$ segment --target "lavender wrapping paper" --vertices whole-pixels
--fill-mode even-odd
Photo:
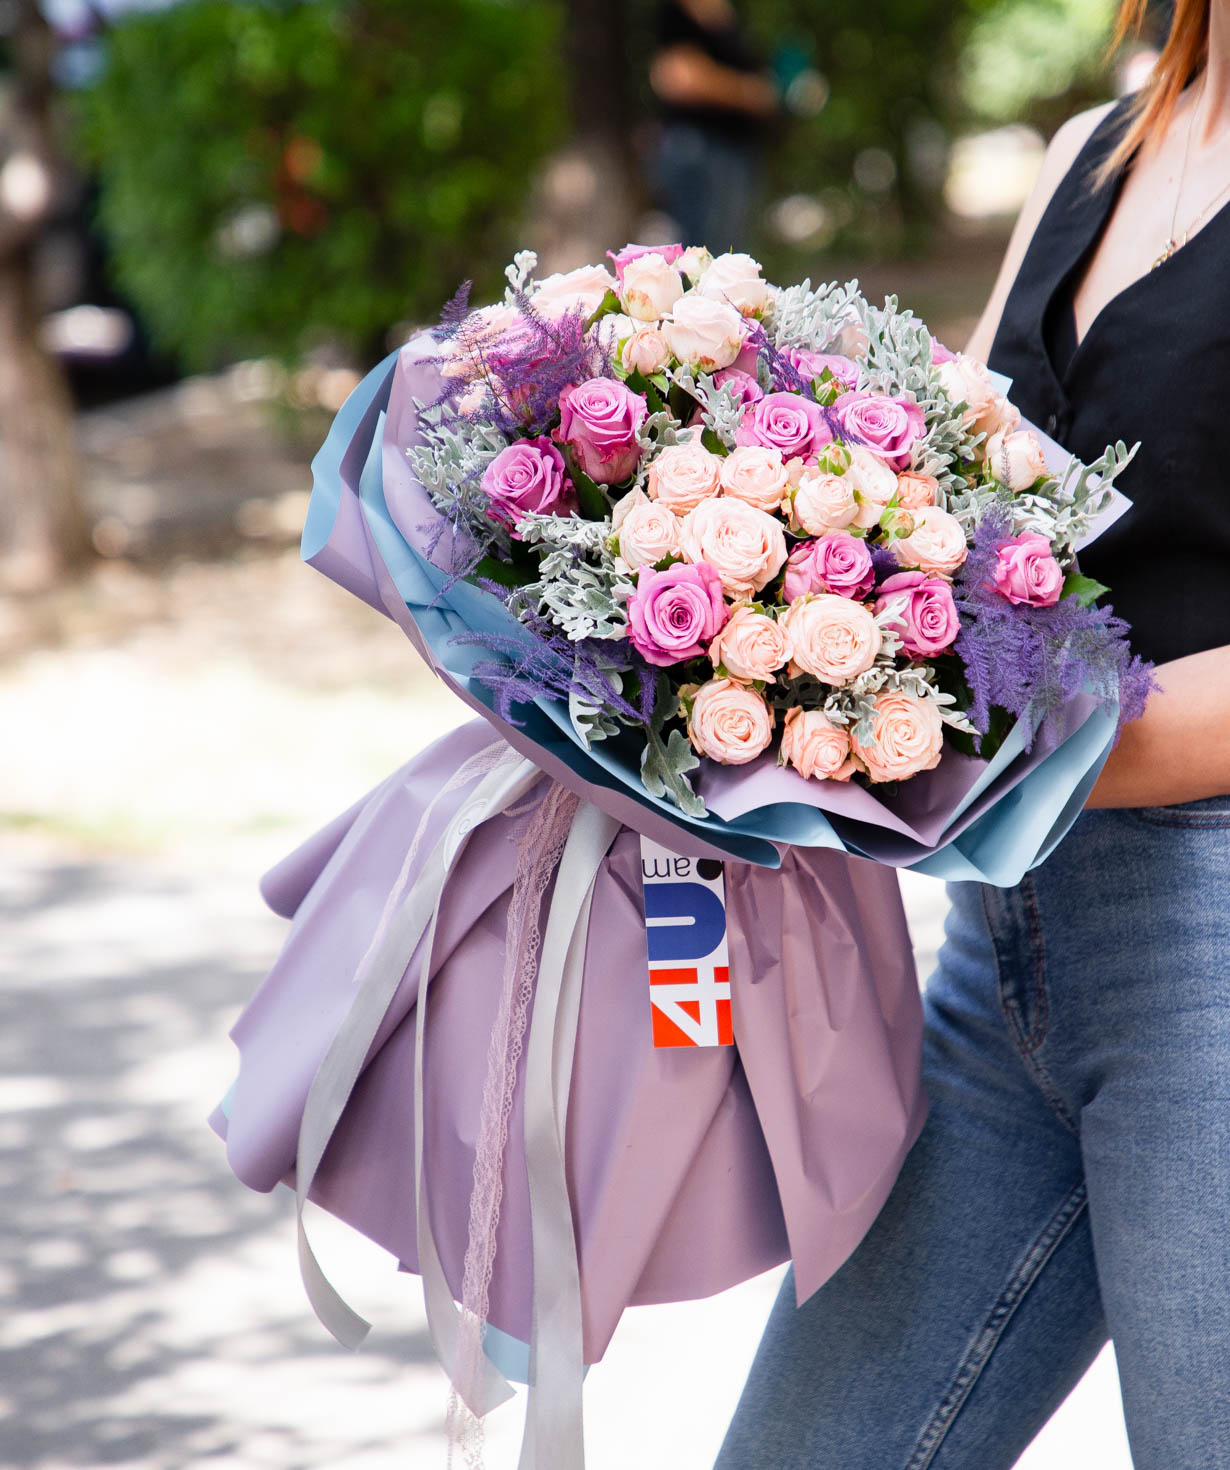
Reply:
[[[444,682],[540,768],[613,816],[676,851],[776,866],[786,846],[827,847],[952,880],[979,880],[1009,887],[1048,855],[1080,812],[1113,742],[1116,713],[1082,696],[1045,727],[1028,753],[1018,725],[990,763],[947,751],[938,769],[914,777],[890,797],[852,784],[809,781],[767,755],[747,767],[707,767],[699,784],[710,814],[697,820],[645,792],[639,777],[639,751],[632,735],[583,747],[558,702],[542,700],[519,711],[525,724],[514,728],[494,715],[491,695],[471,671],[493,654],[452,641],[462,631],[485,630],[513,637],[529,636],[492,595],[448,575],[449,535],[439,536],[440,518],[413,473],[405,453],[418,431],[415,399],[430,401],[439,387],[429,338],[417,338],[372,371],[347,402],[314,464],[314,489],[303,538],[303,556],[314,566],[397,621]]]
[[[599,1360],[625,1305],[707,1296],[793,1256],[802,1300],[844,1261],[874,1218],[926,1114],[920,1079],[921,1012],[907,929],[892,872],[824,850],[788,850],[778,872],[747,863],[726,868],[735,1048],[653,1049],[637,833],[624,828],[607,854],[594,893],[566,1134],[567,1174],[580,1254],[585,1361]],[[252,1188],[269,1189],[292,1172],[303,1105],[313,1074],[352,1000],[354,972],[426,806],[462,762],[491,740],[477,720],[442,739],[284,861],[265,881],[270,904],[295,918],[282,954],[233,1031],[242,1064],[226,1108],[213,1115],[235,1173]],[[433,961],[426,1069],[426,1170],[433,1227],[450,1285],[459,1298],[486,1047],[503,961],[506,907],[525,814],[491,820],[472,841],[442,901]],[[420,956],[412,957],[317,1176],[312,1198],[415,1268],[412,1150],[414,1011]],[[490,1320],[502,1333],[528,1341],[532,1290],[528,1194],[522,1141],[523,1060],[509,1136]],[[441,801],[427,824],[425,851],[450,818],[461,793]]]

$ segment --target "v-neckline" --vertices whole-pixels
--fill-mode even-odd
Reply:
[[[1066,309],[1070,316],[1075,347],[1061,372],[1054,362],[1049,343],[1044,342],[1047,363],[1059,389],[1066,396],[1066,388],[1090,338],[1113,309],[1161,273],[1172,269],[1175,261],[1186,255],[1224,217],[1230,218],[1230,200],[1226,201],[1187,242],[1159,264],[1151,267],[1109,297],[1091,319],[1083,334],[1079,332],[1075,300],[1078,276],[1082,280],[1105,234],[1121,195],[1134,155],[1120,171],[1112,186],[1099,192],[1105,195],[1099,210],[1091,211],[1092,227],[1069,266],[1058,277],[1044,303],[1042,321],[1046,319],[1060,293],[1066,295]],[[1091,143],[1116,114],[1112,112],[1091,137]]]

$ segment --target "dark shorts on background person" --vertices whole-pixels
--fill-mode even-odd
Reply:
[[[762,151],[757,143],[741,141],[685,122],[663,122],[650,161],[650,182],[657,206],[677,223],[682,244],[705,246],[715,254],[731,250],[747,250],[752,229],[757,166]]]

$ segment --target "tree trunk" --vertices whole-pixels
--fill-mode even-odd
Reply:
[[[35,244],[50,212],[57,168],[51,120],[53,38],[35,0],[16,0],[10,11],[10,43],[15,70],[7,131],[12,144],[6,168],[8,189],[0,189],[0,584],[12,590],[33,590],[47,586],[90,557],[90,540],[80,501],[80,468],[76,450],[73,406],[61,368],[41,345],[34,265]]]
[[[641,189],[633,142],[634,124],[633,82],[627,42],[631,27],[629,0],[571,0],[567,6],[562,60],[570,88],[572,131],[568,143],[546,163],[534,219],[541,274],[604,261],[604,251],[621,247],[629,238],[641,206]]]

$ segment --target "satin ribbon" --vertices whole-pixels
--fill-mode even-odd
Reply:
[[[582,1470],[584,1459],[582,1420],[583,1349],[579,1263],[564,1158],[565,1131],[594,881],[621,823],[585,802],[579,808],[564,848],[546,920],[528,1040],[524,1106],[525,1147],[529,1181],[533,1267],[530,1390],[519,1470]],[[424,1166],[424,1065],[427,1005],[436,922],[443,890],[471,836],[482,823],[515,805],[541,778],[541,771],[504,746],[490,769],[441,834],[404,899],[385,914],[356,978],[356,996],[309,1088],[301,1123],[296,1168],[296,1208],[300,1269],[309,1300],[322,1323],[345,1347],[358,1347],[371,1325],[347,1305],[324,1274],[308,1240],[302,1214],[318,1167],[412,954],[423,945],[417,998],[414,1085],[414,1166],[417,1246],[430,1334],[436,1355],[470,1410],[480,1418],[516,1391],[488,1358],[465,1385],[459,1381],[460,1312],[444,1272],[431,1226]]]

